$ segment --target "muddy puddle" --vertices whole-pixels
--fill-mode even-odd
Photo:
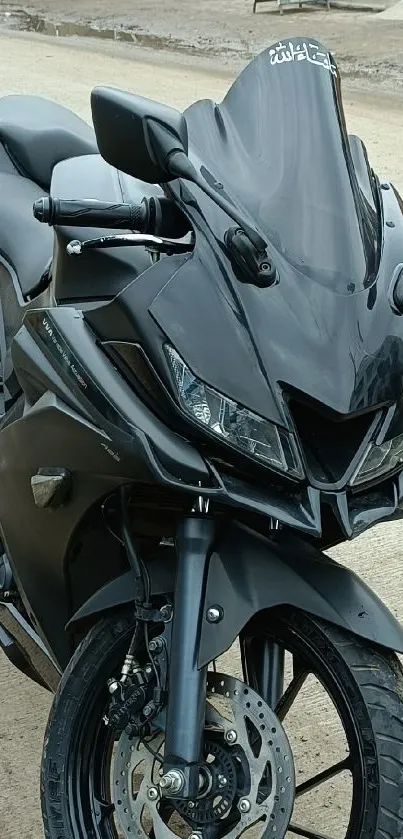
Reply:
[[[17,8],[5,11],[0,11],[0,27],[6,28],[10,30],[37,33],[55,37],[77,37],[93,38],[121,42],[132,43],[138,46],[161,50],[172,49],[184,51],[189,50],[189,45],[179,39],[161,37],[146,33],[133,27],[121,28],[123,27],[110,28],[77,21],[53,21],[44,15],[34,14]]]

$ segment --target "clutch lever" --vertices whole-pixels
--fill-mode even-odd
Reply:
[[[93,249],[103,249],[115,247],[126,247],[141,246],[153,251],[170,255],[177,253],[183,253],[191,251],[193,247],[193,241],[186,242],[172,239],[136,233],[129,234],[118,234],[100,237],[82,241],[78,240],[74,240],[69,243],[66,248],[68,255],[81,255],[84,250]]]

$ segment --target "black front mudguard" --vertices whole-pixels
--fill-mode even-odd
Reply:
[[[260,611],[281,606],[293,606],[379,645],[403,653],[403,628],[374,592],[353,572],[330,559],[315,548],[298,538],[278,532],[268,539],[239,524],[233,523],[223,531],[211,556],[203,601],[199,655],[199,666],[203,666],[228,649],[249,620]],[[67,628],[74,630],[78,625],[95,619],[107,610],[132,601],[134,588],[130,571],[103,587],[89,599],[73,617]],[[174,562],[153,562],[150,571],[152,589],[155,594],[174,592]],[[219,606],[222,617],[218,623],[209,623],[205,617],[210,606]]]

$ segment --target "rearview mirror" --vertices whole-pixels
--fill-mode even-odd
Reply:
[[[187,126],[184,116],[178,111],[167,106],[139,96],[110,87],[98,87],[93,90],[91,100],[93,122],[100,154],[108,163],[127,174],[149,183],[161,183],[169,181],[178,176],[169,172],[168,158],[178,151],[187,156],[188,148]]]

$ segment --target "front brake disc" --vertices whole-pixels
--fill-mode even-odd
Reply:
[[[217,811],[220,825],[220,836],[226,839],[235,839],[254,825],[254,839],[284,839],[293,809],[295,794],[295,774],[291,748],[283,728],[273,711],[254,690],[236,678],[218,673],[207,673],[206,742],[213,737],[219,748],[210,748],[214,758],[232,781],[232,771],[229,767],[234,765],[238,780],[235,794],[222,793],[222,800],[228,804]],[[176,839],[183,830],[184,816],[191,830],[203,835],[203,825],[211,821],[206,814],[206,803],[198,799],[190,804],[186,801],[161,799],[157,790],[162,771],[164,733],[158,732],[146,742],[132,739],[124,732],[117,745],[113,774],[115,812],[126,839],[135,836],[148,839],[152,829],[156,839]],[[212,806],[217,806],[217,795],[212,797]],[[175,820],[181,819],[181,825],[175,824]]]

